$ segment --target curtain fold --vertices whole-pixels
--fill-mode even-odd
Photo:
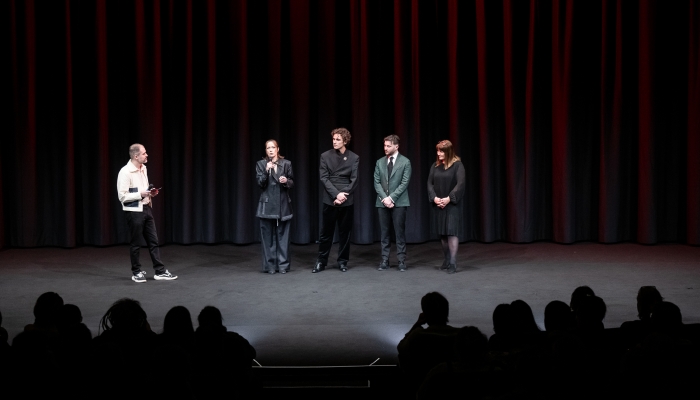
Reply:
[[[687,150],[686,154],[687,166],[686,178],[687,198],[686,210],[687,214],[687,243],[700,244],[700,156],[700,115],[700,67],[700,5],[696,2],[691,2],[689,6],[688,19],[689,28],[688,55],[687,116]]]

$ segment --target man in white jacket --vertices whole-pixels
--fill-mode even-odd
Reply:
[[[145,272],[141,270],[141,265],[139,259],[140,247],[140,237],[143,236],[148,246],[155,273],[155,280],[173,280],[178,278],[173,275],[164,267],[160,257],[157,234],[152,211],[152,199],[159,194],[159,190],[149,185],[146,165],[148,157],[146,150],[141,144],[136,143],[130,146],[129,150],[130,160],[120,171],[118,175],[117,187],[119,200],[122,204],[130,236],[130,251],[132,275],[132,281],[139,283],[146,282]]]

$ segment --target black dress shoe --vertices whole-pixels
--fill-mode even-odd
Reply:
[[[390,267],[388,261],[389,260],[383,260],[380,264],[378,268],[376,268],[380,271],[384,271],[389,269]]]
[[[402,272],[406,271],[407,268],[405,262],[399,262],[399,266],[398,267],[400,272]]]
[[[342,264],[338,266],[340,267],[339,268],[341,272],[347,272],[348,269],[347,266],[348,265]]]
[[[319,262],[317,262],[312,270],[312,273],[317,273],[322,271],[325,270],[325,265],[324,265]]]
[[[274,274],[277,272],[274,270],[270,270],[266,272],[269,274]]]
[[[287,272],[287,270],[283,270],[285,269],[278,271],[282,274],[286,274]]]

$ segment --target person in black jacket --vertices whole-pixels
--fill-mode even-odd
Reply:
[[[321,154],[320,161],[320,180],[324,188],[323,199],[323,219],[319,243],[319,251],[316,263],[311,272],[316,273],[324,270],[327,264],[336,224],[338,225],[339,231],[338,267],[342,272],[346,272],[349,258],[350,235],[353,224],[354,212],[353,193],[357,186],[358,176],[359,156],[346,148],[351,138],[350,132],[344,128],[337,128],[331,132],[333,148]]]
[[[293,216],[289,191],[294,185],[292,163],[280,155],[278,143],[274,140],[269,140],[265,142],[266,152],[266,157],[256,163],[256,177],[258,185],[263,189],[258,205],[256,216],[260,219],[260,226],[261,240],[263,252],[262,271],[274,275],[277,271],[283,274],[289,271],[290,267],[289,246],[290,221]]]

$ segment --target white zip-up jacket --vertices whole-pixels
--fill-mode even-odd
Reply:
[[[144,205],[150,203],[150,197],[142,198],[140,193],[148,190],[149,184],[146,165],[142,165],[140,170],[130,161],[119,171],[117,185],[118,197],[125,211],[142,212]]]

